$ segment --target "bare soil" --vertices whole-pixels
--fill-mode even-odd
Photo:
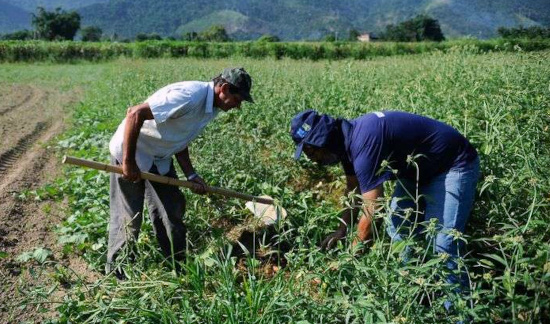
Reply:
[[[53,280],[54,264],[63,264],[84,273],[84,277],[94,277],[93,273],[88,273],[84,261],[77,257],[64,255],[57,241],[55,226],[61,222],[65,208],[63,203],[18,198],[22,193],[40,188],[60,175],[60,163],[50,147],[52,139],[63,131],[68,108],[80,98],[77,91],[69,94],[32,85],[0,85],[0,254],[0,323],[8,323],[26,321],[38,322],[45,317],[52,315],[51,311],[57,306],[55,302],[50,304],[29,304],[29,296],[28,292],[48,284]],[[46,266],[30,263],[21,264],[15,259],[22,253],[34,250],[40,247],[49,249],[53,252],[51,265]],[[58,298],[62,297],[57,290],[51,297]]]

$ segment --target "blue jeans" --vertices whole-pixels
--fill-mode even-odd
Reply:
[[[449,270],[457,270],[457,260],[463,253],[463,241],[456,238],[458,232],[463,234],[470,214],[475,196],[477,182],[479,178],[479,157],[465,166],[450,170],[435,177],[428,183],[419,186],[417,195],[416,182],[402,179],[397,182],[390,206],[391,214],[387,228],[388,233],[393,242],[400,241],[405,237],[418,234],[427,229],[425,225],[436,219],[434,236],[427,235],[427,239],[430,239],[436,253],[447,253],[449,257],[446,264]],[[447,282],[454,284],[460,283],[462,289],[469,289],[469,280],[466,271],[461,271],[460,281],[455,274],[448,275]],[[424,226],[417,224],[424,221]],[[404,254],[409,254],[407,249]],[[414,199],[419,196],[422,199]]]

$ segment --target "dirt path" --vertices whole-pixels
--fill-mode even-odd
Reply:
[[[19,306],[25,297],[22,291],[44,283],[51,279],[51,275],[46,272],[33,277],[23,266],[16,261],[16,257],[22,253],[41,247],[51,249],[54,259],[60,258],[61,247],[57,245],[57,238],[53,228],[61,221],[64,208],[51,201],[39,202],[31,199],[21,200],[16,197],[22,192],[39,188],[60,175],[60,166],[51,149],[46,145],[63,130],[65,117],[64,109],[78,100],[78,94],[74,92],[70,95],[30,85],[0,85],[0,170],[0,250],[3,254],[0,258],[0,323],[17,322],[26,320],[39,321],[44,315],[31,306],[21,310]],[[75,267],[86,268],[82,260],[75,259],[55,260]]]

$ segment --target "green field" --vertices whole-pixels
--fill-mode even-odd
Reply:
[[[140,59],[161,58],[227,58],[231,57],[260,59],[265,58],[271,58],[280,59],[284,58],[318,60],[339,60],[346,59],[363,60],[375,57],[428,53],[440,51],[444,52],[467,51],[479,53],[492,52],[526,52],[546,50],[550,49],[550,42],[546,39],[496,39],[482,40],[466,38],[440,42],[295,42],[265,42],[257,41],[235,42],[198,42],[176,41],[148,41],[128,43],[110,42],[99,42],[95,43],[66,41],[59,42],[37,41],[0,41],[0,62],[51,62],[60,63],[90,61],[96,62],[112,60],[120,57]]]
[[[131,323],[278,323],[282,322],[299,323],[455,323],[466,316],[479,323],[520,322],[534,323],[550,321],[550,235],[549,231],[550,197],[550,52],[479,53],[462,47],[450,51],[364,60],[316,61],[232,59],[215,60],[185,59],[133,60],[123,58],[110,63],[66,65],[0,65],[1,82],[22,82],[39,79],[52,85],[60,72],[84,88],[84,100],[74,107],[71,127],[57,143],[58,152],[108,162],[108,141],[129,106],[140,103],[161,86],[181,80],[208,80],[227,66],[244,66],[254,79],[253,92],[256,105],[244,104],[241,110],[221,114],[190,147],[191,157],[198,171],[209,184],[258,195],[267,194],[277,198],[290,214],[279,228],[279,239],[291,246],[284,254],[288,263],[274,274],[262,259],[233,257],[225,235],[228,229],[250,217],[242,201],[187,194],[188,256],[184,275],[175,275],[159,252],[150,224],[145,222],[137,246],[140,256],[133,264],[124,265],[130,280],[118,282],[112,275],[86,285],[69,269],[59,266],[54,275],[59,284],[72,283],[57,307],[56,322]],[[293,161],[293,144],[288,134],[290,118],[307,107],[349,119],[374,110],[402,110],[430,116],[454,126],[468,138],[480,152],[482,175],[471,220],[467,229],[468,253],[465,261],[472,280],[471,296],[456,302],[457,312],[447,315],[442,304],[451,288],[441,280],[445,261],[434,255],[423,240],[410,242],[414,251],[412,260],[404,265],[398,257],[404,245],[392,246],[383,228],[376,229],[377,241],[362,254],[346,242],[330,253],[319,252],[318,243],[338,225],[337,213],[343,208],[341,198],[346,182],[338,166],[321,171],[306,159]],[[67,255],[82,254],[94,271],[101,272],[105,262],[109,202],[108,176],[101,172],[66,167],[64,178],[34,194],[38,199],[69,200],[65,222],[58,227],[59,241]],[[52,299],[45,289],[26,292],[35,303]]]

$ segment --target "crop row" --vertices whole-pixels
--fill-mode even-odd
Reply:
[[[58,145],[60,153],[105,162],[109,160],[108,141],[130,105],[141,102],[163,85],[182,80],[207,80],[227,66],[243,65],[255,80],[252,92],[256,103],[228,113],[221,113],[190,146],[191,157],[197,170],[209,184],[258,195],[265,194],[278,198],[290,215],[278,229],[279,240],[290,245],[283,255],[287,264],[251,257],[239,257],[225,235],[251,217],[241,201],[186,193],[187,209],[184,219],[187,230],[185,272],[177,276],[159,252],[151,222],[145,220],[136,246],[137,256],[130,264],[120,259],[129,280],[123,281],[102,274],[106,259],[109,204],[109,175],[95,170],[67,167],[64,177],[41,194],[61,200],[67,205],[65,221],[58,226],[59,242],[68,256],[81,255],[99,279],[87,283],[81,270],[65,267],[65,261],[57,259],[53,285],[28,293],[29,305],[48,311],[44,305],[56,305],[55,322],[128,323],[454,323],[467,318],[476,323],[550,323],[550,233],[547,220],[550,213],[550,103],[548,95],[550,51],[523,53],[476,53],[466,50],[377,58],[371,60],[305,61],[235,58],[217,60],[191,59],[122,60],[96,64],[1,64],[0,81],[6,83],[40,82],[62,90],[70,86],[84,89],[86,95],[72,109],[72,125]],[[289,121],[296,112],[309,108],[351,119],[373,110],[396,109],[426,115],[448,123],[464,134],[479,151],[482,171],[473,211],[466,231],[467,251],[464,261],[471,279],[470,292],[456,301],[456,312],[448,313],[442,305],[453,290],[445,281],[445,259],[434,255],[427,235],[404,243],[412,247],[412,258],[405,264],[399,255],[406,245],[393,243],[382,227],[376,227],[374,243],[360,253],[346,240],[330,253],[322,253],[316,245],[337,226],[345,177],[340,167],[319,168],[306,159],[293,160],[294,145],[288,134]],[[250,252],[280,252],[260,244]],[[385,221],[388,216],[382,209],[376,216]]]
[[[468,316],[476,322],[547,322],[550,317],[550,257],[548,225],[549,159],[549,107],[546,95],[550,74],[547,64],[549,53],[493,53],[481,55],[461,52],[420,55],[379,58],[368,61],[309,62],[239,59],[255,79],[253,93],[257,103],[237,111],[221,114],[189,148],[198,171],[210,184],[256,194],[268,194],[279,198],[290,214],[280,230],[280,240],[291,244],[285,255],[288,264],[272,275],[254,258],[239,260],[225,240],[226,228],[241,223],[247,218],[242,202],[186,194],[188,205],[185,221],[188,228],[186,272],[174,277],[159,252],[150,223],[146,221],[137,244],[139,256],[134,263],[122,265],[130,279],[122,283],[107,275],[90,287],[75,285],[58,311],[62,322],[92,322],[280,323],[340,323],[344,322],[453,323]],[[432,255],[429,240],[420,239],[409,242],[415,257],[404,265],[399,256],[404,246],[392,244],[382,227],[376,230],[377,241],[361,255],[346,241],[332,253],[322,254],[316,246],[337,224],[344,177],[339,167],[320,170],[305,159],[297,162],[292,159],[293,144],[288,135],[288,123],[292,115],[307,107],[350,119],[372,110],[399,109],[426,115],[445,121],[465,134],[480,152],[482,171],[476,202],[466,234],[469,249],[464,261],[471,277],[471,293],[457,302],[457,314],[447,314],[442,305],[451,287],[442,281],[444,259]],[[238,60],[165,59],[146,61],[121,60],[115,64],[97,64],[107,72],[88,88],[88,97],[74,113],[74,128],[60,144],[64,152],[96,160],[108,159],[107,143],[128,105],[140,102],[159,87],[177,80],[204,80]],[[71,169],[59,190],[69,199],[70,213],[61,228],[61,242],[80,251],[93,269],[104,269],[108,216],[108,176],[95,171]]]
[[[35,62],[39,61],[58,62],[68,62],[81,60],[94,61],[100,61],[109,60],[120,57],[137,58],[176,58],[183,57],[206,58],[217,58],[238,57],[261,58],[271,57],[278,59],[284,58],[317,60],[322,59],[336,60],[349,58],[362,60],[378,56],[387,56],[424,53],[436,51],[466,51],[475,53],[479,52],[500,51],[536,51],[550,48],[550,40],[507,40],[501,39],[483,40],[464,39],[439,43],[431,42],[409,43],[381,42],[368,43],[346,42],[322,43],[307,42],[277,43],[255,42],[214,43],[200,42],[162,41],[151,41],[132,43],[111,43],[107,42],[97,43],[73,42],[15,41],[6,41],[0,42],[0,62]]]

